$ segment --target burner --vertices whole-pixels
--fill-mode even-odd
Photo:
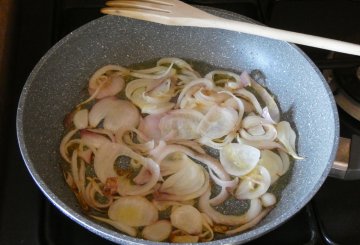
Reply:
[[[317,65],[322,71],[322,73],[329,85],[335,97],[338,106],[356,120],[360,121],[360,59],[357,57],[351,57],[347,55],[331,52],[327,56],[325,60],[323,59],[315,61]]]
[[[360,66],[356,67],[354,67],[342,69],[338,69],[334,70],[334,74],[336,77],[340,87],[353,99],[358,103],[360,103]]]
[[[360,121],[360,103],[352,98],[347,93],[342,90],[341,90],[335,95],[335,99],[338,105],[339,106],[346,112],[354,118]],[[360,92],[360,91],[354,91],[358,93]]]

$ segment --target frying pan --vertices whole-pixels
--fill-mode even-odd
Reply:
[[[59,144],[64,133],[63,122],[65,114],[86,97],[84,89],[91,74],[100,67],[107,64],[117,64],[128,66],[169,56],[182,58],[193,64],[204,73],[216,67],[235,71],[260,69],[267,79],[261,81],[276,97],[282,112],[282,118],[291,122],[298,134],[297,145],[298,153],[304,160],[294,162],[288,175],[282,180],[277,194],[280,199],[275,208],[256,227],[241,234],[214,241],[208,244],[245,243],[272,230],[287,220],[300,210],[313,196],[318,190],[327,176],[334,160],[338,144],[339,127],[337,109],[330,89],[319,71],[309,58],[295,45],[256,36],[215,29],[203,29],[188,27],[172,27],[115,16],[105,16],[89,23],[66,36],[47,52],[32,71],[23,89],[19,103],[17,117],[17,126],[18,140],[24,161],[30,173],[39,187],[51,202],[67,216],[89,230],[113,242],[132,244],[139,243],[152,244],[156,243],[127,236],[106,225],[96,222],[84,214],[71,190],[65,183],[60,166]],[[239,15],[219,10],[206,8],[205,10],[223,17],[245,21],[252,21]]]

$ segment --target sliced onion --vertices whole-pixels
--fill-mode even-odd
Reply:
[[[165,177],[166,176],[173,174],[174,174],[179,171],[187,164],[188,158],[186,155],[180,152],[175,152],[166,156],[166,158],[161,161],[160,164],[161,176]]]
[[[172,65],[168,66],[170,67],[165,67],[157,68],[142,70],[134,70],[130,72],[130,75],[137,78],[146,79],[158,80],[166,78],[175,74],[176,73],[175,69],[172,69]]]
[[[235,127],[238,121],[238,114],[232,107],[226,108],[215,105],[210,108],[210,109],[200,122],[197,129],[203,137],[208,137],[206,138],[213,139],[220,138],[230,133]]]
[[[230,190],[234,188],[238,185],[239,179],[237,177],[231,180],[223,180],[219,178],[215,175],[211,169],[209,172],[212,179],[216,184],[220,186]]]
[[[229,71],[221,70],[214,70],[205,75],[205,79],[206,78],[215,82],[215,83],[218,82],[214,80],[216,75],[226,76],[225,81],[226,79],[227,83],[230,83],[233,82],[231,83],[237,86],[230,86],[234,88],[234,89],[238,88],[243,87],[243,85],[240,76],[237,74]]]
[[[244,106],[242,100],[237,97],[228,91],[222,91],[218,93],[222,93],[230,95],[235,101],[237,106],[238,114],[238,118],[237,122],[235,126],[235,131],[237,131],[240,126],[241,122],[243,118],[244,112]]]
[[[240,89],[235,91],[234,90],[234,94],[239,96],[249,101],[254,107],[257,113],[260,114],[262,113],[262,109],[256,97],[250,92],[245,89]]]
[[[171,236],[171,242],[176,243],[185,243],[190,244],[197,243],[199,240],[199,236],[183,235],[173,235],[175,236]]]
[[[241,83],[243,86],[244,87],[251,85],[251,78],[247,71],[243,71],[240,76],[240,79]]]
[[[202,217],[200,213],[197,209],[190,205],[184,205],[173,209],[175,210],[171,212],[170,218],[172,226],[181,230],[187,233],[187,234],[196,235],[201,233],[202,231]]]
[[[162,144],[159,148],[155,150],[150,153],[155,160],[156,162],[160,162],[166,157],[170,154],[176,152],[181,152],[194,159],[204,164],[209,168],[213,170],[216,175],[223,180],[230,180],[230,177],[224,169],[223,167],[218,160],[208,155],[200,154],[191,150],[191,149],[178,145],[170,145]]]
[[[166,71],[159,75],[150,75],[146,73],[138,73],[143,77],[147,76],[154,79],[137,79],[130,82],[126,87],[125,93],[128,99],[129,99],[137,106],[141,109],[142,113],[150,113],[148,114],[162,113],[172,109],[175,104],[168,101],[174,96],[175,90],[174,86],[175,81],[171,77],[175,71],[170,66]]]
[[[116,159],[120,156],[123,151],[123,147],[121,145],[114,143],[110,143],[106,142],[101,145],[98,150],[95,154],[94,161],[94,169],[97,176],[102,183],[105,183],[107,179],[112,177],[116,177],[118,176],[115,170],[114,166]]]
[[[92,132],[93,131],[87,130],[81,130],[80,133],[83,144],[89,147],[96,148],[96,149],[98,148],[105,143],[109,143],[111,142],[110,139],[100,134]]]
[[[174,110],[165,116],[160,119],[159,127],[161,132],[162,138],[166,138],[168,140],[172,139],[173,140],[177,139],[178,140],[182,140],[195,139],[199,137],[199,132],[197,131],[197,127],[202,119],[203,119],[203,115],[201,113],[194,110],[186,109],[180,109],[178,110]]]
[[[132,138],[132,134],[125,134],[127,135],[123,136],[124,140],[123,142],[130,148],[136,152],[143,154],[148,152],[152,150],[155,146],[155,142],[154,140],[150,140],[146,142],[142,143],[138,143],[134,142]],[[120,139],[121,138],[118,138],[118,142],[121,142]],[[116,136],[120,137],[122,136],[118,135]],[[137,139],[138,140],[139,136]]]
[[[123,67],[116,65],[106,65],[97,70],[92,76],[89,81],[89,91],[90,95],[94,95],[98,99],[104,98],[104,97],[116,95],[118,93],[123,89],[125,83],[121,75],[127,75],[129,72],[129,70]],[[105,75],[110,72],[113,74]]]
[[[145,96],[144,96],[147,100],[149,102],[154,101],[152,102],[157,103],[157,101],[166,102],[167,102],[170,97],[170,100],[173,94],[174,87],[173,85],[175,80],[170,78],[163,80],[158,81],[158,83],[152,83],[148,86],[147,87],[145,92]]]
[[[263,150],[262,152],[261,150],[261,157],[259,163],[259,164],[267,169],[270,175],[271,179],[271,184],[272,184],[277,181],[279,177],[280,177],[283,170],[283,162],[281,158],[275,153],[271,151],[267,150]]]
[[[202,103],[195,98],[194,99],[194,94],[200,89],[201,89],[200,85],[198,85],[190,88],[189,89],[183,96],[183,98],[177,102],[177,107],[181,109],[195,109],[202,113],[203,113],[204,110],[206,112],[208,108],[211,103],[207,103],[207,104]]]
[[[284,146],[289,154],[294,158],[299,160],[303,159],[302,157],[298,156],[296,152],[295,151],[295,147],[296,135],[294,131],[291,127],[288,121],[283,121],[278,123],[276,128],[278,133],[277,138]]]
[[[74,150],[72,154],[71,163],[71,171],[73,178],[75,184],[79,191],[81,189],[80,182],[79,172],[78,167],[78,163],[77,156],[78,158],[77,150]]]
[[[151,177],[151,173],[147,168],[143,167],[142,167],[138,174],[133,179],[134,183],[138,185],[142,185],[145,184],[150,181]]]
[[[189,70],[189,71],[193,71],[192,67],[185,61],[181,59],[173,57],[164,57],[166,58],[161,58],[161,59],[157,61],[157,66],[163,65],[166,64],[173,64],[182,69]]]
[[[167,70],[168,68],[169,67],[159,65],[151,68],[143,69],[136,70],[132,70],[132,72],[140,73],[149,74],[162,72]]]
[[[214,236],[214,233],[212,228],[213,224],[212,220],[204,213],[201,213],[202,217],[203,227],[203,233],[198,236],[200,237],[202,242],[210,241],[213,240]]]
[[[210,147],[216,149],[220,150],[221,149],[226,145],[230,143],[235,139],[236,135],[236,133],[234,132],[230,132],[229,134],[224,137],[226,138],[216,139],[210,139],[206,137],[201,137],[198,141],[202,144]]]
[[[73,120],[74,124],[77,129],[83,129],[87,127],[88,127],[88,111],[87,109],[83,109],[78,111],[77,111],[74,116]]]
[[[205,170],[198,164],[194,162],[189,158],[185,155],[183,155],[181,161],[181,167],[178,171],[167,178],[161,186],[159,190],[161,192],[169,194],[182,195],[187,195],[195,192],[203,186],[206,179],[204,172]]]
[[[188,92],[192,89],[191,91],[196,92],[194,91],[193,91],[193,87],[204,87],[210,90],[214,87],[214,83],[210,80],[202,78],[199,79],[195,80],[194,80],[187,84],[186,85],[182,90],[178,97],[177,101],[177,105],[180,105],[182,100]]]
[[[287,122],[279,122],[280,116],[279,108],[267,90],[254,81],[245,70],[240,76],[232,72],[215,70],[203,78],[185,61],[175,58],[165,58],[158,61],[157,66],[149,69],[131,71],[111,66],[98,70],[91,79],[89,89],[91,97],[79,105],[72,117],[68,117],[76,128],[64,137],[60,147],[61,154],[70,165],[71,171],[64,174],[65,178],[74,191],[81,205],[86,211],[90,208],[101,212],[107,207],[109,219],[98,217],[93,217],[113,226],[127,234],[134,236],[138,233],[137,226],[142,230],[142,237],[156,242],[167,240],[178,242],[205,242],[213,239],[215,231],[227,234],[233,234],[253,227],[265,216],[276,203],[276,196],[267,192],[271,184],[288,171],[290,163],[288,153],[295,158],[300,159],[295,152],[295,133]],[[236,198],[249,200],[249,209],[242,215],[224,215],[213,207],[222,204],[231,195]],[[121,155],[130,158],[130,168],[138,172],[135,176],[115,167],[119,165],[116,161]],[[130,102],[121,100],[113,96],[121,90],[124,84],[124,75],[132,79],[126,86],[125,93]],[[167,220],[158,221],[159,211],[164,211],[172,206],[170,218],[173,225]],[[86,175],[86,163],[93,164],[96,177],[92,178]],[[79,107],[96,98],[101,99],[88,110]],[[219,185],[211,199],[211,185]],[[202,146],[220,150],[207,153]],[[142,119],[138,110],[149,115]],[[210,156],[219,154],[220,161]],[[107,198],[106,202],[100,202],[99,197]],[[263,109],[258,101],[266,104]],[[252,85],[251,91],[244,88]],[[238,143],[233,143],[236,136]],[[198,205],[200,211],[193,206]]]
[[[148,101],[151,98],[145,96],[145,88],[140,88],[134,92],[131,98],[130,98],[132,102],[140,108],[142,113],[156,114],[161,113],[167,112],[173,108],[175,104],[171,102],[166,102],[171,99],[169,98],[165,98],[159,99],[156,103],[152,103]]]
[[[209,90],[205,90],[202,88],[200,88],[193,94],[194,98],[198,104],[202,104],[206,106],[212,106],[225,100],[229,97],[227,96],[220,96],[215,96],[219,93],[214,93],[213,91]],[[207,94],[204,93],[206,92]]]
[[[285,150],[285,148],[280,144],[276,142],[272,141],[251,141],[241,138],[238,134],[236,138],[238,143],[244,144],[252,146],[261,150],[270,149],[268,150],[274,149],[278,149]]]
[[[137,231],[136,229],[125,224],[121,222],[117,221],[115,221],[101,217],[96,216],[92,215],[89,215],[95,219],[106,223],[123,232],[129,235],[134,237],[137,235]]]
[[[146,91],[146,87],[154,80],[150,79],[135,79],[128,83],[125,89],[125,94],[128,99],[133,100],[133,94],[137,91],[141,89],[141,95]]]
[[[270,114],[269,111],[268,107],[266,107],[268,106],[264,107],[261,115],[263,118],[272,124],[276,124],[276,122],[272,119]]]
[[[155,206],[149,201],[146,198],[138,196],[132,196],[128,197],[121,197],[116,200],[109,208],[108,213],[109,219],[120,222],[128,226],[133,227],[137,227],[146,226],[152,224],[158,220],[158,212]]]
[[[191,78],[191,80],[195,80],[196,79],[201,78],[201,76],[198,72],[194,70],[183,69],[181,70],[179,75],[184,75],[188,77],[189,78]]]
[[[106,98],[101,100],[94,105],[90,111],[89,116],[89,120],[90,126],[95,127],[103,120],[104,120],[103,124],[105,129],[108,129],[115,132],[120,129],[127,129],[136,128],[139,123],[140,115],[138,111],[135,106],[131,103],[127,101],[110,98]]]
[[[143,106],[142,111],[142,113],[155,114],[159,114],[167,112],[174,108],[175,104],[171,102],[166,102],[164,103],[160,103],[156,105],[147,105]]]
[[[185,201],[181,201],[163,200],[159,200],[153,199],[152,202],[156,207],[159,211],[164,211],[170,207],[175,206],[190,205],[194,206],[195,202],[194,199],[189,200]]]
[[[95,133],[106,136],[111,142],[115,142],[115,137],[113,132],[109,130],[101,128],[88,128],[85,130],[93,133]]]
[[[277,135],[277,131],[275,127],[273,125],[269,124],[265,124],[261,125],[265,133],[261,135],[253,134],[252,135],[250,130],[250,132],[244,129],[241,129],[240,132],[241,137],[249,141],[273,141],[276,139]],[[255,129],[253,128],[255,127],[251,128],[249,129]]]
[[[185,146],[201,154],[206,154],[205,150],[202,148],[200,144],[195,141],[185,140],[179,140],[175,141],[168,141],[169,144],[175,144]]]
[[[85,162],[89,164],[91,161],[91,157],[93,153],[94,152],[90,149],[88,149],[84,151],[79,151],[79,154],[78,154],[80,158],[82,158]]]
[[[265,193],[265,194],[261,196],[261,200],[263,207],[268,207],[272,206],[276,204],[276,198],[274,194],[270,193]]]
[[[242,122],[242,127],[247,128],[245,129],[251,128],[258,125],[262,125],[271,124],[268,120],[259,116],[251,115],[249,115],[245,117]]]
[[[111,179],[113,177],[117,177],[116,171],[114,169],[114,164],[116,159],[120,156],[126,156],[132,158],[138,162],[147,170],[151,173],[151,178],[144,184],[140,185],[136,185],[132,184],[130,180],[125,176],[121,176],[115,179],[118,186],[117,191],[120,195],[124,196],[129,195],[147,195],[156,184],[159,179],[160,175],[160,170],[158,164],[149,158],[145,158],[123,145],[115,143],[107,143],[102,145],[99,149],[95,154],[94,163],[94,168],[95,172],[99,179],[102,183],[106,183],[107,179]]]
[[[290,160],[288,154],[287,154],[281,150],[278,150],[278,152],[281,158],[283,167],[282,171],[279,174],[282,176],[283,175],[289,170],[290,166]]]
[[[88,178],[89,182],[86,187],[85,194],[85,196],[87,200],[88,205],[95,209],[99,211],[103,211],[100,209],[107,208],[112,204],[113,200],[112,196],[106,196],[107,202],[99,202],[97,199],[99,194],[101,197],[105,197],[105,196],[103,192],[94,178]]]
[[[254,169],[260,158],[260,151],[252,146],[241,144],[236,143],[232,143],[227,145],[220,150],[220,161],[227,173],[236,176],[242,176],[248,173]]]
[[[142,236],[146,239],[151,241],[155,241],[160,242],[166,240],[170,235],[172,230],[172,226],[171,223],[167,220],[160,220],[156,222],[145,227],[144,228],[142,231]]]
[[[266,133],[264,129],[261,125],[257,125],[255,126],[247,129],[247,131],[248,133],[253,136],[260,136],[265,134]]]
[[[96,84],[90,84],[89,87],[89,94],[95,96],[95,98],[100,99],[110,96],[113,96],[119,93],[123,88],[125,83],[123,78],[122,78],[121,74],[117,73],[111,75],[107,77],[107,76],[100,77],[96,82]]]
[[[247,223],[236,228],[231,230],[226,231],[225,234],[227,235],[231,235],[242,232],[251,228],[255,226],[270,212],[272,208],[270,207],[269,207],[260,212],[258,216],[257,216],[253,219]]]
[[[68,155],[67,147],[66,146],[71,139],[78,131],[78,129],[76,129],[69,131],[62,139],[60,145],[60,153],[64,160],[65,158],[66,162],[71,163],[71,160],[69,156]]]
[[[252,87],[258,94],[267,106],[270,117],[275,122],[279,122],[280,120],[280,112],[278,107],[274,99],[265,88],[252,79],[251,81],[251,85]],[[257,113],[261,115],[262,113],[262,111],[261,111]]]
[[[144,196],[148,194],[153,192],[152,188],[156,185],[159,180],[160,176],[160,169],[158,164],[151,159],[149,158],[143,158],[140,161],[143,166],[143,168],[146,168],[149,172],[151,177],[147,179],[149,180],[144,184],[140,185],[135,185],[131,183],[131,180],[124,176],[119,177],[118,186],[118,193],[123,196],[130,196],[128,195],[134,196],[139,195]]]
[[[258,198],[265,193],[266,193],[269,188],[271,183],[271,179],[270,175],[268,171],[265,167],[258,165],[255,169],[243,178],[235,192],[234,195],[237,199],[253,199]]]
[[[183,185],[177,185],[182,188],[184,189],[179,193],[174,194],[162,193],[155,193],[155,196],[156,200],[160,200],[160,201],[164,200],[179,201],[183,202],[184,201],[188,201],[196,198],[200,196],[206,191],[210,184],[209,181],[209,175],[206,171],[202,169],[203,175],[204,175],[204,179],[201,186],[198,186],[190,191],[190,190],[185,188],[189,186]]]
[[[200,198],[199,201],[199,207],[200,211],[206,213],[212,220],[213,221],[218,224],[231,225],[231,226],[244,224],[248,222],[257,216],[261,212],[262,208],[262,207],[261,203],[259,199],[254,199],[250,200],[250,206],[249,208],[244,214],[240,215],[225,215],[217,211],[213,208],[211,207],[209,201],[210,195],[211,193],[209,188]]]
[[[235,178],[231,180],[222,180],[215,175],[212,170],[209,170],[210,175],[212,179],[215,183],[221,187],[221,191],[209,201],[212,206],[216,206],[219,205],[225,201],[229,196],[229,192],[230,192],[235,188],[237,187],[239,179],[237,178]]]

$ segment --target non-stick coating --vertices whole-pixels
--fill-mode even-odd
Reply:
[[[212,244],[229,243],[242,243],[253,239],[273,229],[296,213],[312,198],[327,176],[337,148],[338,138],[338,117],[333,97],[321,74],[311,61],[296,47],[287,43],[244,34],[221,30],[184,27],[171,27],[114,16],[105,16],[86,25],[70,34],[54,46],[39,62],[29,77],[25,85],[19,102],[17,124],[18,138],[22,154],[28,169],[40,188],[53,204],[73,220],[97,234],[112,241],[120,243],[153,243],[126,236],[105,225],[95,222],[83,214],[73,194],[64,181],[60,165],[59,144],[64,131],[62,122],[64,117],[83,97],[88,78],[98,68],[105,64],[114,63],[126,66],[166,56],[179,57],[189,61],[200,61],[214,67],[238,71],[259,69],[266,75],[266,85],[276,97],[283,113],[283,119],[290,121],[298,133],[297,150],[305,160],[295,162],[289,177],[290,181],[281,194],[281,198],[275,209],[255,228],[239,235],[212,242]],[[244,19],[240,16],[217,10],[211,10],[218,14],[229,18]]]

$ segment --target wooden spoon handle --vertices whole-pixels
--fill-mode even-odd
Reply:
[[[245,22],[236,21],[215,17],[211,18],[192,20],[188,20],[189,24],[201,27],[216,28],[251,34],[279,40],[285,41],[302,45],[344,53],[349,54],[360,56],[360,45],[356,44],[332,39],[311,35],[305,34],[273,28]]]

